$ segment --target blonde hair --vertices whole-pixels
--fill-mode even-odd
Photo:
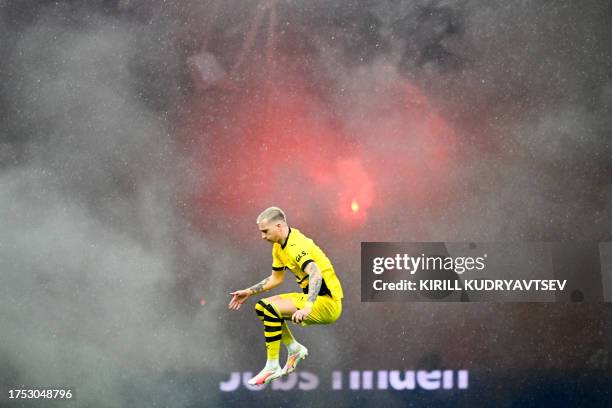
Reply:
[[[267,221],[270,222],[280,220],[286,222],[286,216],[283,210],[278,207],[269,207],[259,214],[256,221],[258,225],[260,223],[263,221]]]

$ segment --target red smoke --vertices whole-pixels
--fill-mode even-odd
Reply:
[[[190,139],[196,138],[200,142],[191,144],[203,173],[196,203],[199,209],[198,217],[205,224],[212,214],[250,227],[259,211],[270,205],[285,207],[295,224],[323,215],[326,220],[335,220],[346,229],[362,226],[376,207],[379,219],[389,206],[406,205],[414,207],[435,205],[446,187],[455,143],[454,134],[444,119],[433,110],[424,96],[418,89],[405,81],[395,85],[384,105],[373,107],[374,114],[359,130],[346,134],[330,106],[295,78],[273,84],[268,78],[235,91],[226,103],[221,102],[214,108],[210,107],[211,100],[201,100],[194,103],[193,115],[217,115],[214,122],[208,123],[189,118],[185,129]],[[254,219],[245,221],[244,216]]]

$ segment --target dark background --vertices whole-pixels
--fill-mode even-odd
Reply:
[[[610,240],[612,227],[612,126],[611,4],[607,1],[170,1],[152,0],[62,1],[2,0],[0,6],[0,383],[3,387],[68,385],[76,387],[78,406],[214,406],[264,402],[274,405],[363,405],[590,406],[611,404],[611,308],[605,304],[360,304],[359,250],[361,241],[417,241]],[[259,238],[254,219],[269,204],[284,207],[290,223],[316,240],[332,259],[346,292],[344,316],[333,326],[293,330],[297,338],[312,350],[302,368],[327,379],[331,370],[469,369],[469,390],[388,392],[330,392],[326,379],[318,391],[220,393],[218,386],[232,371],[259,371],[265,358],[261,326],[250,307],[235,313],[226,309],[230,291],[250,286],[270,273],[270,246]],[[281,290],[295,290],[288,278]]]

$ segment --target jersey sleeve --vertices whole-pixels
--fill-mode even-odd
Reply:
[[[275,271],[283,271],[285,270],[285,266],[279,257],[277,251],[276,245],[274,245],[272,251],[272,269]]]
[[[289,254],[300,268],[304,272],[306,267],[309,263],[314,262],[314,260],[311,252],[311,246],[308,241],[304,240],[289,248]]]

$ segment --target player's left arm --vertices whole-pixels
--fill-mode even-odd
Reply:
[[[311,312],[312,308],[321,288],[323,281],[323,275],[314,261],[309,261],[304,270],[309,276],[309,286],[307,301],[302,309],[298,309],[292,316],[292,320],[298,323],[306,319]]]

